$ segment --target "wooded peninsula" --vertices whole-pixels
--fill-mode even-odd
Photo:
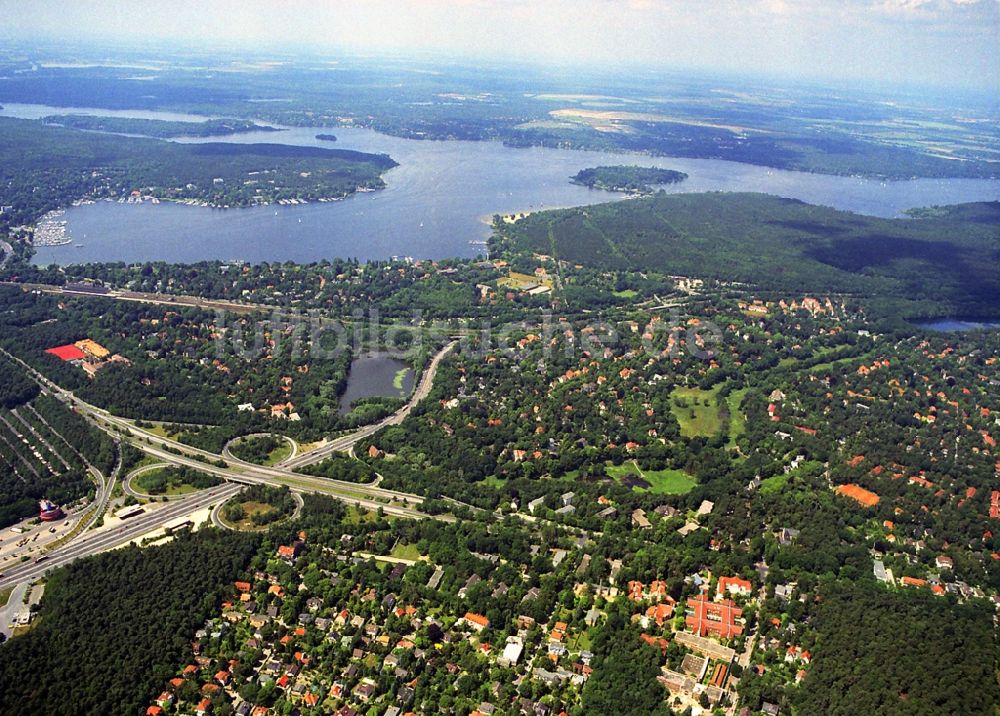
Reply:
[[[42,118],[44,123],[68,128],[117,134],[136,135],[158,138],[187,137],[206,137],[223,136],[248,132],[281,132],[278,128],[243,119],[211,119],[199,122],[158,120],[150,119],[69,114],[67,115],[52,115]]]

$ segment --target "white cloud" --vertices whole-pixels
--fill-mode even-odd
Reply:
[[[966,81],[972,76],[982,82],[1000,76],[995,49],[1000,31],[1000,0],[649,0],[281,0],[173,0],[157,3],[122,0],[34,0],[30,3],[0,2],[6,7],[0,37],[110,37],[130,39],[164,38],[297,47],[307,44],[359,51],[435,51],[552,63],[582,61],[605,65],[640,64],[786,73]]]

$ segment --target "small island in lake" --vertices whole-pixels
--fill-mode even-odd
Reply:
[[[574,183],[601,190],[634,194],[648,194],[653,192],[653,185],[679,183],[689,176],[683,172],[653,167],[645,167],[617,165],[615,166],[602,166],[583,169],[570,179]]]
[[[333,142],[337,141],[336,135],[325,133],[315,135],[316,140]]]

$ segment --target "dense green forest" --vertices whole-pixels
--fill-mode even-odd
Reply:
[[[362,461],[353,459],[343,455],[336,454],[320,462],[300,468],[298,471],[306,474],[350,482],[365,483],[372,482],[375,478],[375,472],[369,465]]]
[[[11,409],[28,402],[34,398],[39,392],[39,385],[33,380],[18,366],[4,358],[0,358],[0,408]]]
[[[931,716],[935,714],[963,714],[982,716],[993,714],[1000,695],[994,672],[996,637],[990,612],[981,604],[953,605],[925,593],[891,593],[881,589],[840,583],[824,591],[816,622],[819,655],[797,695],[797,712],[803,716],[851,716],[861,713],[894,716]]]
[[[0,395],[4,399],[0,409],[0,528],[37,514],[37,501],[43,497],[60,504],[73,503],[93,491],[93,482],[86,469],[90,464],[108,475],[115,463],[116,451],[112,439],[92,426],[51,395],[40,395],[38,386],[19,366],[5,358],[0,358]]]
[[[376,189],[384,186],[380,175],[397,164],[387,156],[340,150],[272,144],[245,144],[231,143],[181,144],[152,139],[114,136],[45,125],[35,121],[0,118],[0,203],[14,208],[0,216],[0,228],[33,222],[44,213],[82,198],[119,198],[135,191],[163,199],[196,200],[219,206],[241,206],[292,198],[312,200],[347,196],[359,188]]]
[[[37,621],[29,633],[0,647],[0,713],[14,714],[71,712],[91,716],[128,715],[142,713],[189,650],[194,631],[215,607],[225,586],[241,571],[256,548],[255,536],[208,531],[190,535],[180,535],[166,545],[144,549],[129,547],[76,562],[50,574]]]
[[[687,174],[679,171],[649,167],[614,165],[583,169],[571,178],[571,182],[585,186],[609,191],[636,194],[645,194],[654,191],[651,185],[678,183],[688,178]]]
[[[636,624],[629,624],[629,612],[618,603],[611,606],[607,621],[595,637],[592,650],[595,655],[594,672],[582,691],[583,716],[605,716],[610,713],[624,716],[649,716],[672,713],[663,703],[664,689],[656,680],[660,672],[660,659],[656,649],[640,640],[640,631]]]
[[[73,114],[66,115],[51,115],[43,118],[43,122],[68,128],[117,134],[139,135],[156,138],[185,137],[207,137],[222,136],[247,132],[277,132],[282,130],[243,119],[211,119],[201,122],[161,120]]]
[[[709,193],[677,195],[660,194],[639,200],[536,213],[511,224],[497,222],[490,251],[517,250],[550,255],[562,260],[613,270],[658,270],[666,273],[743,283],[762,290],[848,293],[909,301],[924,300],[970,315],[996,315],[1000,302],[1000,202],[976,204],[932,218],[884,220],[768,195]]]

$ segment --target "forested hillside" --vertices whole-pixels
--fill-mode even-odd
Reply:
[[[511,249],[549,255],[569,262],[615,270],[659,270],[667,273],[743,283],[765,290],[839,292],[945,303],[962,312],[996,311],[1000,305],[1000,203],[977,204],[961,209],[920,213],[921,219],[880,219],[767,195],[710,193],[679,195],[659,195],[639,200],[536,213],[511,224],[497,223],[491,250]]]

